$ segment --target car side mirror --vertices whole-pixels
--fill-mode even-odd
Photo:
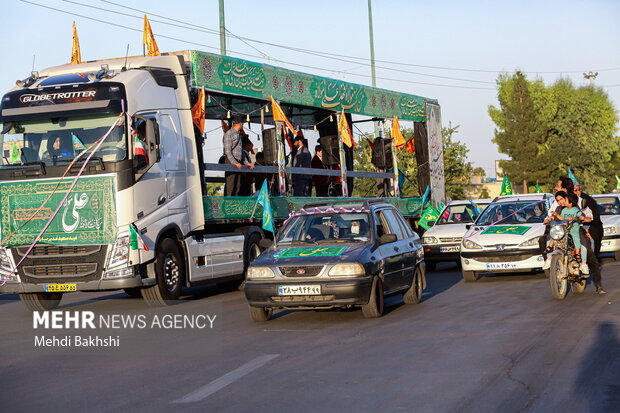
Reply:
[[[397,238],[395,234],[383,234],[378,240],[378,245],[383,245],[391,243],[396,242]]]
[[[273,241],[269,239],[261,239],[259,242],[259,247],[263,250],[265,250],[269,248],[273,245]]]

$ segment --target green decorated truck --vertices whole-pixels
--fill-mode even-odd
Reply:
[[[155,56],[141,56],[52,67],[30,75],[2,97],[0,142],[3,152],[0,174],[0,293],[18,293],[28,308],[35,310],[55,309],[64,292],[118,290],[141,295],[151,305],[162,305],[179,297],[182,287],[208,283],[241,283],[248,263],[261,252],[261,240],[272,235],[261,228],[261,208],[254,197],[207,196],[208,182],[222,180],[212,174],[232,171],[235,166],[205,161],[204,137],[191,116],[200,96],[205,96],[202,110],[206,119],[228,121],[234,114],[242,114],[248,122],[273,131],[278,163],[240,171],[247,174],[270,174],[285,183],[271,197],[275,221],[282,222],[290,213],[312,199],[288,196],[286,181],[291,175],[309,173],[341,178],[341,195],[356,177],[388,179],[398,188],[393,169],[372,172],[354,171],[343,162],[337,169],[315,170],[290,167],[280,160],[285,159],[284,133],[279,121],[274,122],[269,102],[273,97],[294,125],[313,125],[321,136],[339,136],[334,122],[324,120],[343,112],[376,120],[398,118],[415,122],[425,145],[426,164],[420,166],[434,197],[444,197],[439,108],[435,100],[330,79],[230,57],[195,51],[184,51]],[[389,198],[408,218],[419,216],[421,198]],[[142,136],[136,137],[137,125],[141,125]]]

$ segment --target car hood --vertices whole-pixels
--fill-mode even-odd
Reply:
[[[319,243],[319,245],[295,243],[291,244],[289,243],[270,248],[262,253],[251,265],[255,266],[288,265],[307,265],[343,262],[354,262],[358,260],[364,251],[370,248],[371,243],[360,243],[347,244],[337,243]]]
[[[513,245],[518,245],[532,238],[544,235],[545,229],[545,225],[538,223],[522,223],[524,224],[497,225],[486,227],[473,227],[467,231],[464,237],[482,246],[493,246],[498,244]]]
[[[467,231],[465,223],[454,223],[452,224],[446,224],[436,225],[432,227],[424,233],[423,237],[430,237],[432,236],[438,238],[461,238],[465,233]]]

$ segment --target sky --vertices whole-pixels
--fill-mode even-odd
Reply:
[[[460,1],[372,0],[372,11],[378,87],[435,99],[441,104],[443,125],[459,126],[456,138],[467,145],[472,163],[485,169],[487,176],[495,176],[495,159],[506,159],[492,142],[495,127],[488,114],[488,105],[497,105],[496,79],[501,72],[525,71],[529,79],[541,78],[549,85],[561,77],[570,78],[575,86],[587,85],[583,72],[599,72],[594,84],[605,89],[617,110],[620,105],[620,4],[618,0],[561,1],[541,0],[533,1],[471,0],[467,2]],[[0,90],[7,91],[15,85],[15,81],[29,76],[33,65],[36,70],[67,63],[71,54],[71,22],[76,21],[83,61],[124,56],[128,43],[130,55],[142,54],[142,14],[147,12],[161,52],[192,49],[219,53],[219,30],[219,0],[148,1],[132,0],[126,7],[118,0],[1,0],[0,9],[3,20],[0,46],[3,53],[3,67],[0,73]],[[369,55],[368,0],[261,1],[225,0],[226,29],[231,33],[227,45],[228,55],[352,82],[371,85]],[[291,47],[339,55],[330,58],[294,51]],[[287,48],[241,41],[235,36],[281,45]],[[214,137],[211,145],[207,136],[207,149],[221,148],[221,138]],[[412,127],[411,122],[402,121],[401,127]]]

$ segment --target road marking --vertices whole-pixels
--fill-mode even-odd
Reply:
[[[183,397],[172,402],[173,403],[190,403],[202,400],[232,383],[279,356],[279,354],[270,354],[255,358],[255,359],[224,375],[219,378],[212,381],[206,385],[190,393]]]

